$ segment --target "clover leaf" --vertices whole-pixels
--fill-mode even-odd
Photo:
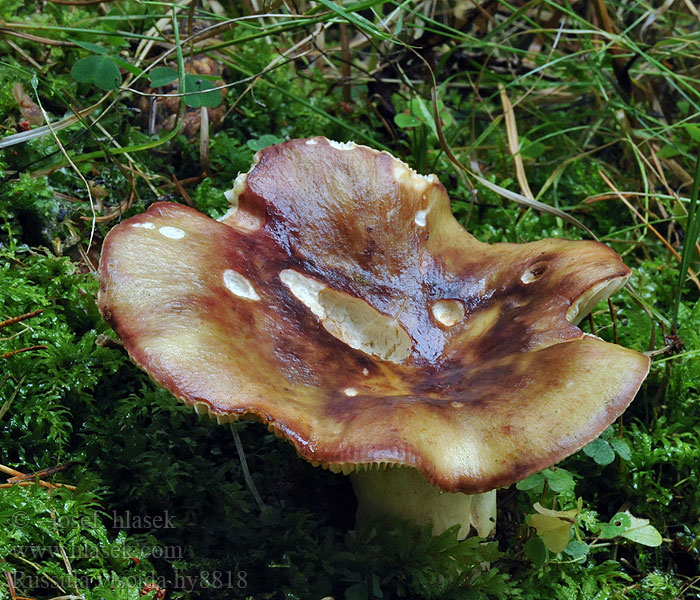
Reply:
[[[118,88],[122,82],[122,77],[119,69],[113,59],[105,55],[93,55],[79,60],[72,66],[71,73],[73,79],[81,83],[87,83],[92,84],[105,91],[110,91]]]

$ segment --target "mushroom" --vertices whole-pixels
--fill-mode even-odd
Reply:
[[[584,333],[575,325],[601,300],[623,287],[631,272],[614,251],[598,242],[549,239],[523,244],[485,244],[475,239],[453,218],[446,190],[434,175],[422,176],[386,152],[318,137],[271,146],[258,153],[250,172],[240,175],[228,195],[232,207],[218,222],[180,204],[162,202],[114,227],[105,240],[100,263],[99,309],[118,334],[135,363],[180,400],[224,423],[247,417],[259,420],[293,444],[301,458],[336,472],[353,473],[360,519],[391,514],[434,525],[436,532],[459,522],[463,538],[472,523],[483,537],[493,528],[496,490],[558,462],[595,438],[627,408],[649,370],[648,357]]]

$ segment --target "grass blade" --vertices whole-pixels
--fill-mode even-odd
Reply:
[[[688,218],[682,252],[680,269],[673,311],[672,323],[675,329],[677,323],[678,315],[683,288],[685,283],[686,277],[700,232],[700,220],[698,217],[698,194],[700,186],[700,151],[696,159],[696,165],[693,186],[688,209]]]

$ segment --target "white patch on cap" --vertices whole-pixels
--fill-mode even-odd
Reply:
[[[548,266],[547,262],[543,261],[535,263],[531,265],[525,270],[521,276],[521,281],[525,284],[531,283],[535,281],[547,270]]]
[[[250,169],[244,173],[239,172],[234,181],[233,186],[231,189],[224,192],[225,197],[229,203],[230,207],[226,214],[216,220],[220,222],[226,220],[235,214],[238,208],[238,198],[247,185],[247,176],[258,166],[260,159],[260,152],[257,152],[254,156]]]
[[[318,142],[314,139],[309,139],[304,143],[307,145],[317,145]]]
[[[312,313],[321,319],[326,319],[326,312],[321,304],[319,300],[319,292],[327,286],[292,269],[286,269],[281,271],[279,276],[281,281],[288,287],[294,296],[310,309]]]
[[[522,283],[527,284],[534,282],[538,277],[538,275],[534,272],[530,270],[526,270],[521,276],[521,279]]]
[[[239,173],[234,181],[234,186],[230,189],[225,191],[224,195],[230,206],[226,213],[221,217],[216,220],[218,221],[222,221],[232,216],[238,210],[238,198],[246,186],[247,182],[247,178],[250,171],[245,173]]]
[[[257,301],[261,299],[248,279],[235,271],[231,270],[226,270],[223,275],[223,279],[226,286],[233,294],[242,298]]]
[[[292,294],[299,300],[316,316],[320,319],[323,326],[329,333],[350,347],[395,363],[401,362],[410,355],[412,346],[411,338],[396,320],[379,312],[364,300],[332,289],[320,282],[291,269],[286,269],[280,272],[280,279],[289,289]]]
[[[367,376],[369,375],[369,371],[365,366],[362,371],[363,375]]]
[[[344,389],[344,393],[346,396],[353,397],[358,395],[358,390],[352,387],[351,387]]]
[[[426,218],[431,208],[426,209],[417,211],[414,218],[414,222],[421,227],[426,227]]]
[[[225,190],[224,195],[229,204],[237,204],[237,196],[234,189]]]
[[[216,220],[225,224],[242,233],[247,234],[254,232],[260,229],[264,224],[260,217],[246,210],[239,210],[239,198],[246,188],[248,175],[259,164],[260,153],[256,153],[253,164],[248,172],[244,173],[239,173],[235,180],[232,188],[223,193],[229,204],[229,208],[225,214]]]
[[[185,237],[185,231],[179,228],[175,227],[168,226],[164,226],[159,228],[159,233],[168,238],[173,239],[181,239]]]
[[[463,320],[465,313],[465,308],[463,303],[457,300],[439,300],[433,304],[431,308],[433,316],[438,322],[447,327],[451,327]]]
[[[328,140],[329,145],[339,150],[351,150],[357,147],[356,143],[351,141],[347,142],[339,142],[332,140]]]
[[[155,225],[153,223],[149,222],[146,222],[142,223],[136,223],[132,224],[132,227],[139,228],[151,229],[155,229]]]
[[[437,179],[433,174],[425,175],[419,174],[407,164],[401,160],[388,153],[394,160],[393,170],[393,175],[396,180],[402,182],[404,185],[412,187],[417,193],[421,193],[425,191],[429,184],[435,183]]]
[[[226,220],[233,216],[238,210],[238,206],[237,205],[229,208],[224,215],[216,219],[219,223]],[[225,194],[225,195],[232,191],[233,190],[228,190]],[[227,198],[229,198],[228,195]]]

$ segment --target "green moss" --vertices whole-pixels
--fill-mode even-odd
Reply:
[[[23,237],[29,245],[50,245],[53,238],[57,236],[61,223],[65,217],[66,210],[57,198],[47,179],[42,177],[39,178],[23,173],[17,181],[6,184],[6,188],[0,196],[0,215],[13,223],[10,227],[14,229],[15,237]]]

